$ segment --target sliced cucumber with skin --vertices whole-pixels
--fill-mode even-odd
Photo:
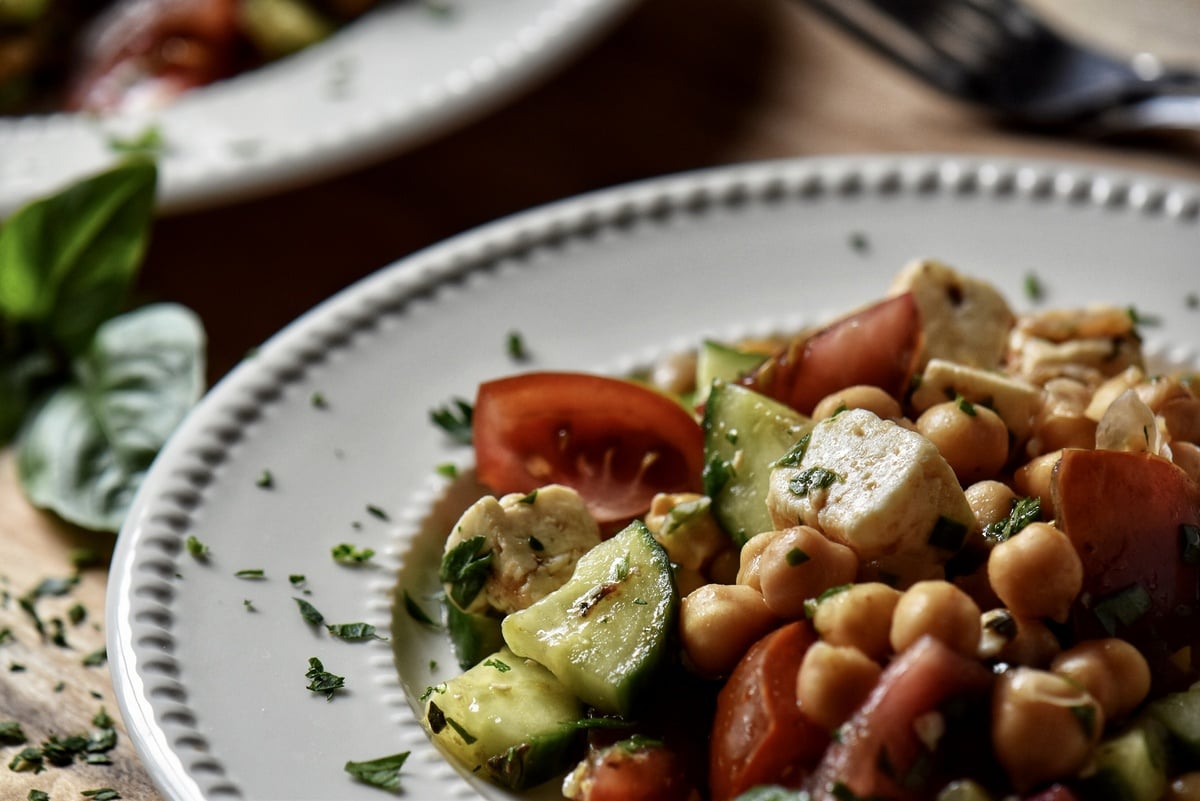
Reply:
[[[444,602],[447,631],[460,668],[465,670],[475,665],[501,648],[504,644],[501,632],[501,619],[496,616],[463,612],[448,598]]]
[[[753,370],[767,358],[766,354],[745,351],[711,340],[704,340],[697,355],[695,402],[697,406],[704,404],[707,400],[713,381],[718,379],[728,382],[736,381]]]
[[[774,528],[766,503],[771,466],[811,430],[814,421],[787,406],[743,386],[717,379],[713,383],[704,414],[706,483],[716,518],[739,546],[755,535]]]
[[[577,760],[582,731],[578,724],[585,712],[577,697],[540,664],[517,656],[506,648],[486,658],[462,674],[428,690],[422,723],[439,746],[472,772],[481,774],[498,784],[517,790],[533,787],[561,773]]]
[[[1162,725],[1152,718],[1142,718],[1121,733],[1105,739],[1097,746],[1093,759],[1094,770],[1083,779],[1084,797],[1098,801],[1158,801],[1167,789],[1167,759],[1166,732]]]
[[[525,609],[508,615],[501,626],[505,642],[513,652],[539,662],[586,703],[605,713],[627,715],[632,711],[666,657],[668,641],[674,631],[679,598],[667,554],[642,522],[635,521],[609,540],[600,543],[580,559],[569,582]]]

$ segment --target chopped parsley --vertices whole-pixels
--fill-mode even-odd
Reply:
[[[771,467],[798,467],[806,454],[811,438],[811,433],[806,433],[784,454],[771,465]]]
[[[1161,325],[1162,321],[1161,317],[1138,311],[1135,307],[1129,305],[1127,312],[1133,325],[1149,326],[1151,327]]]
[[[499,672],[504,673],[510,671],[512,667],[500,660],[495,658],[489,658],[483,662],[484,665],[492,667]]]
[[[100,788],[96,789],[82,791],[81,795],[94,801],[116,801],[121,798],[120,794],[115,790],[110,788]]]
[[[75,603],[67,610],[68,619],[72,625],[78,625],[86,620],[87,614],[86,608],[81,603]]]
[[[440,475],[446,478],[453,479],[458,477],[459,471],[458,467],[453,463],[444,463],[436,466],[436,472]]]
[[[1031,523],[1039,521],[1041,517],[1040,499],[1036,497],[1024,497],[1014,501],[1007,518],[988,524],[983,531],[983,535],[986,540],[993,543],[999,543],[1009,539]]]
[[[854,586],[852,583],[846,583],[829,588],[819,594],[816,598],[805,599],[804,606],[806,617],[810,619],[815,615],[818,606],[827,599],[843,592]]]
[[[50,796],[44,791],[36,789],[30,789],[26,801],[50,801]]]
[[[312,625],[321,625],[325,619],[322,613],[318,610],[310,603],[302,598],[294,597],[293,599],[298,605],[302,618],[308,623]]]
[[[491,564],[495,553],[490,549],[480,552],[487,540],[481,534],[462,541],[446,552],[442,560],[439,573],[439,581],[450,586],[449,593],[452,601],[461,609],[466,609],[478,595],[491,574]]]
[[[529,358],[529,353],[521,333],[517,331],[512,331],[507,335],[506,344],[506,350],[509,357],[516,361],[527,361]]]
[[[358,548],[352,544],[348,543],[341,543],[332,547],[331,554],[335,562],[346,565],[360,565],[370,561],[375,554],[374,550],[370,548]]]
[[[265,571],[262,569],[242,569],[235,572],[235,577],[250,580],[256,580],[265,579]]]
[[[45,768],[43,755],[41,749],[34,747],[26,747],[12,757],[8,765],[11,772],[26,772],[41,773]]]
[[[321,661],[316,657],[310,657],[308,661],[309,667],[305,675],[310,681],[306,688],[310,691],[319,694],[324,694],[328,701],[332,700],[336,691],[345,687],[345,678],[326,671]]]
[[[393,791],[400,790],[400,772],[409,755],[407,751],[375,759],[361,762],[347,761],[344,766],[344,770],[359,781],[378,788]]]
[[[1042,301],[1045,297],[1045,288],[1039,277],[1034,272],[1030,272],[1025,275],[1024,282],[1024,291],[1027,298],[1031,301],[1036,303]]]
[[[433,423],[440,428],[453,440],[461,444],[472,444],[472,430],[474,409],[470,403],[460,398],[455,398],[448,404],[430,411],[430,417]]]
[[[325,396],[320,391],[311,393],[310,400],[311,405],[315,408],[324,409],[328,408],[328,402]]]
[[[0,720],[0,745],[12,746],[13,745],[22,745],[28,741],[19,722],[14,720]]]
[[[104,665],[107,661],[107,653],[105,648],[101,648],[84,656],[80,663],[87,667],[98,667]]]
[[[870,249],[870,242],[866,234],[861,231],[855,231],[850,233],[848,240],[851,248],[856,252],[863,253]]]
[[[691,522],[701,518],[708,513],[711,507],[711,499],[705,496],[675,504],[668,513],[662,527],[662,535],[670,535],[681,529],[685,528]]]
[[[165,141],[161,129],[155,125],[150,125],[138,133],[130,135],[111,134],[107,140],[107,146],[113,152],[119,154],[154,154],[162,152],[165,147]]]
[[[520,503],[527,505],[535,505],[539,490],[535,489],[517,501]]]
[[[366,511],[372,516],[382,521],[390,521],[390,516],[383,508],[369,503],[366,507]]]
[[[185,548],[190,555],[201,560],[208,558],[210,554],[209,546],[203,543],[194,535],[189,535],[186,539],[185,544]]]
[[[256,481],[256,486],[265,489],[269,489],[274,487],[275,481],[273,474],[269,469],[263,469]]]
[[[327,624],[326,629],[333,636],[346,641],[360,641],[372,639],[384,639],[376,634],[376,626],[363,622],[354,622],[339,624]]]
[[[794,567],[798,566],[810,561],[811,557],[807,552],[799,548],[791,548],[786,555],[786,561],[789,566]]]
[[[974,404],[961,395],[956,395],[954,402],[961,411],[968,416],[973,417],[977,416],[977,412]]]
[[[835,483],[844,481],[844,478],[834,471],[818,466],[814,466],[801,472],[790,480],[788,484],[789,490],[793,495],[803,498],[808,496],[812,491],[831,487]]]

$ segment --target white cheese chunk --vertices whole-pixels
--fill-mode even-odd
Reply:
[[[481,591],[463,611],[481,613],[490,608],[506,614],[523,609],[562,586],[571,578],[579,558],[601,541],[598,525],[575,490],[561,485],[548,485],[529,494],[513,493],[497,499],[492,496],[483,497],[465,511],[447,538],[446,551],[474,537],[481,536],[486,541],[478,553],[493,552],[489,576]]]
[[[986,369],[998,367],[1004,356],[1009,332],[1017,320],[1003,295],[987,282],[961,274],[952,268],[935,260],[924,259],[911,262],[893,279],[890,294],[912,292],[921,316],[924,342],[920,366],[931,359],[938,358]]]
[[[963,536],[979,527],[954,473],[937,448],[920,434],[865,410],[849,410],[816,424],[803,457],[797,466],[778,466],[771,472],[767,502],[774,524],[780,528],[804,524],[817,528],[829,538],[853,549],[863,562],[878,561],[939,567],[952,553],[933,533],[954,527]]]

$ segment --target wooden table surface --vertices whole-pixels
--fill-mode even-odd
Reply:
[[[979,112],[930,91],[867,51],[793,0],[647,0],[619,27],[565,69],[501,111],[425,146],[364,170],[287,194],[158,221],[140,283],[145,297],[181,301],[201,314],[210,338],[210,378],[217,379],[253,346],[319,301],[379,267],[447,236],[534,205],[635,179],[714,165],[813,154],[904,152],[992,153],[1101,163],[1200,180],[1200,144],[1189,140],[1088,143],[1003,130]],[[105,566],[113,538],[73,530],[27,505],[15,483],[12,455],[0,451],[0,628],[13,633],[0,641],[0,721],[18,719],[31,743],[88,731],[99,708],[117,712],[107,667],[83,665],[83,657],[103,645]],[[47,791],[55,801],[78,798],[83,790],[112,786],[126,799],[160,799],[123,731],[111,766],[78,766],[36,774],[11,772],[6,765],[18,748],[0,745],[0,799],[24,801],[32,787]],[[98,551],[102,564],[82,569],[81,581],[68,596],[38,602],[42,618],[66,617],[68,607],[81,603],[88,617],[65,628],[68,649],[43,642],[16,600],[44,578],[72,575],[72,553],[83,545]]]

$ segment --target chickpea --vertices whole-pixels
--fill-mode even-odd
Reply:
[[[804,657],[796,681],[796,693],[797,703],[808,718],[831,731],[843,724],[865,700],[878,681],[882,669],[878,663],[853,647],[832,645],[819,641],[809,648]]]
[[[738,575],[740,560],[740,553],[734,548],[729,548],[716,555],[709,567],[709,576],[712,583],[729,584],[735,583]]]
[[[978,656],[982,659],[994,659],[1008,664],[1042,668],[1048,666],[1061,649],[1058,639],[1045,623],[1040,620],[1016,617],[1008,610],[999,608],[987,611],[981,616],[982,634]]]
[[[1134,646],[1118,637],[1084,641],[1061,653],[1051,664],[1050,670],[1077,683],[1094,696],[1104,711],[1105,717],[1110,720],[1122,717],[1133,711],[1148,696],[1151,680],[1150,669],[1144,657]]]
[[[1017,498],[1016,493],[1004,483],[996,480],[985,480],[971,484],[965,491],[965,495],[981,529],[1003,520],[1008,517]]]
[[[949,582],[937,580],[929,580],[915,583],[903,593],[895,608],[889,635],[891,646],[898,654],[925,635],[930,635],[962,654],[975,657],[978,651],[981,635],[981,614],[977,605],[965,592]]]
[[[739,556],[739,567],[736,578],[736,584],[745,585],[761,591],[760,572],[760,561],[763,553],[769,544],[777,537],[781,535],[782,531],[777,531],[762,532],[752,537],[742,546]]]
[[[921,414],[916,421],[917,430],[935,445],[954,471],[960,482],[965,485],[995,476],[1003,468],[1008,456],[1008,430],[1002,419],[993,411],[979,404],[963,402],[946,402],[934,405]]]
[[[830,644],[854,647],[873,659],[882,661],[890,651],[889,637],[894,611],[903,593],[887,585],[879,582],[868,582],[853,585],[822,600],[817,606],[812,619],[814,627],[823,640]]]
[[[1075,775],[1086,765],[1103,731],[1105,721],[1103,709],[1088,692],[1061,676],[1034,668],[1018,667],[1007,671],[998,678],[993,694],[992,715],[992,742],[994,754],[1017,790],[1023,792],[1043,782]]]
[[[830,588],[853,581],[858,567],[858,558],[852,549],[830,540],[814,528],[800,526],[783,531],[766,546],[759,560],[759,577],[761,592],[766,603],[773,613],[784,619],[799,619],[805,617],[805,602],[816,597]]]
[[[1045,383],[1041,406],[1034,418],[1032,438],[1028,444],[1027,454],[1043,453],[1069,447],[1093,448],[1095,444],[1097,422],[1085,414],[1092,394],[1090,388],[1083,382],[1069,378],[1056,378]]]
[[[757,590],[744,585],[707,584],[684,597],[680,605],[679,618],[680,637],[686,657],[698,673],[708,676],[720,676],[729,673],[749,648],[777,625],[778,621],[768,608]]]
[[[1038,522],[1027,526],[1011,538],[996,545],[988,557],[987,574],[993,589],[1008,609],[1018,616],[1028,618],[1049,618],[1064,623],[1083,584],[1083,569],[1081,560],[1069,538],[1051,524]]]
[[[893,419],[902,417],[902,411],[898,401],[881,388],[869,385],[855,385],[830,394],[817,403],[811,416],[817,420],[825,419],[833,416],[839,411],[847,409],[864,409],[872,412],[882,419]]]
[[[694,391],[698,356],[694,349],[670,354],[658,362],[654,367],[651,376],[651,384],[665,392],[682,395]]]
[[[1016,492],[1022,496],[1036,497],[1040,499],[1043,520],[1055,519],[1054,503],[1051,491],[1051,480],[1054,469],[1062,457],[1061,449],[1033,458],[1013,473],[1013,485]]]
[[[1174,778],[1171,782],[1162,801],[1200,801],[1200,772],[1189,772]]]

